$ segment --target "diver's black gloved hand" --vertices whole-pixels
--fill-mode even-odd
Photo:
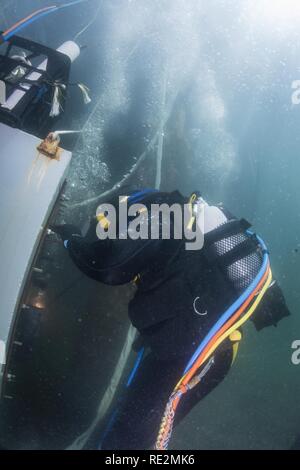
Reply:
[[[65,224],[63,225],[56,225],[50,226],[50,229],[61,237],[62,241],[64,242],[68,240],[73,236],[76,235],[82,236],[81,232],[78,227],[75,226],[71,224]]]

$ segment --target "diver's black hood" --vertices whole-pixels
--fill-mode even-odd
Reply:
[[[183,241],[172,238],[170,240],[154,239],[141,239],[133,240],[129,238],[125,240],[121,239],[111,240],[112,239],[99,240],[96,233],[96,227],[98,222],[95,218],[91,224],[90,228],[86,237],[74,236],[69,240],[68,247],[71,257],[80,270],[90,277],[98,281],[111,285],[119,285],[127,283],[131,281],[139,274],[150,266],[162,267],[179,248]],[[148,208],[153,204],[161,204],[165,203],[171,205],[176,203],[182,205],[186,203],[188,199],[183,197],[178,191],[170,193],[156,192],[148,193],[138,202],[143,204]],[[133,204],[137,203],[136,199],[133,198]],[[114,204],[116,206],[117,201],[115,199]],[[129,202],[128,207],[132,204]]]

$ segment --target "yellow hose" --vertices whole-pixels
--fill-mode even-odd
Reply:
[[[270,285],[272,281],[272,273],[270,268],[268,277],[266,282],[257,297],[255,301],[245,315],[239,320],[222,335],[216,342],[208,352],[199,366],[200,367],[202,366],[218,347],[227,337],[246,322],[252,315],[258,306]],[[175,390],[178,389],[185,377],[184,375],[176,386]]]

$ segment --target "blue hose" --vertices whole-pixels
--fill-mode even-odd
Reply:
[[[75,0],[70,2],[57,7],[58,11],[60,9],[67,8],[71,6],[73,6],[77,4],[89,1],[90,0]]]
[[[253,281],[250,285],[244,292],[225,312],[220,318],[200,344],[199,346],[188,363],[184,371],[184,375],[187,373],[202,352],[210,341],[219,330],[230,318],[240,307],[247,299],[256,288],[265,274],[269,262],[269,258],[267,248],[264,242],[261,238],[256,235],[257,238],[264,252],[263,263],[261,268],[259,272]],[[252,232],[247,231],[248,235],[253,235]]]
[[[100,443],[99,442],[98,450],[101,450],[102,444],[105,439],[112,429],[120,409],[120,402],[117,407],[113,412],[103,433]],[[126,384],[126,388],[130,387],[132,383],[143,358],[143,357],[145,350],[143,347],[139,352],[132,370],[130,374]]]
[[[134,192],[134,193],[129,196],[128,201],[130,203],[135,203],[139,202],[143,200],[143,198],[152,193],[158,192],[158,190],[154,189],[145,189],[143,190]]]
[[[54,9],[50,10],[40,13],[34,17],[28,20],[24,23],[11,31],[11,32],[6,35],[3,35],[3,36],[6,41],[23,29],[39,19],[50,14],[51,13],[58,10],[56,9],[58,8],[52,8]]]
[[[126,387],[129,388],[136,374],[141,362],[143,358],[144,352],[144,348],[142,348],[139,352],[135,363],[133,368],[131,372],[127,382]]]
[[[82,3],[89,1],[90,0],[75,0],[73,1],[68,3],[60,6],[53,6],[53,8],[46,11],[42,12],[31,18],[22,24],[18,26],[6,35],[4,33],[3,38],[6,42],[8,40],[17,33],[25,28],[34,22],[42,18],[43,17],[47,16],[56,11]]]

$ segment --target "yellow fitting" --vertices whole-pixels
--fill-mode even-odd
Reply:
[[[105,213],[99,213],[101,214],[97,214],[96,217],[101,226],[104,230],[108,230],[109,226],[110,226],[110,222],[104,214]]]
[[[242,337],[242,335],[240,331],[238,330],[236,330],[230,334],[229,338],[231,342],[237,342],[241,341]]]
[[[133,283],[137,284],[140,280],[140,275],[138,275],[140,274],[136,275],[134,279],[133,278]]]

